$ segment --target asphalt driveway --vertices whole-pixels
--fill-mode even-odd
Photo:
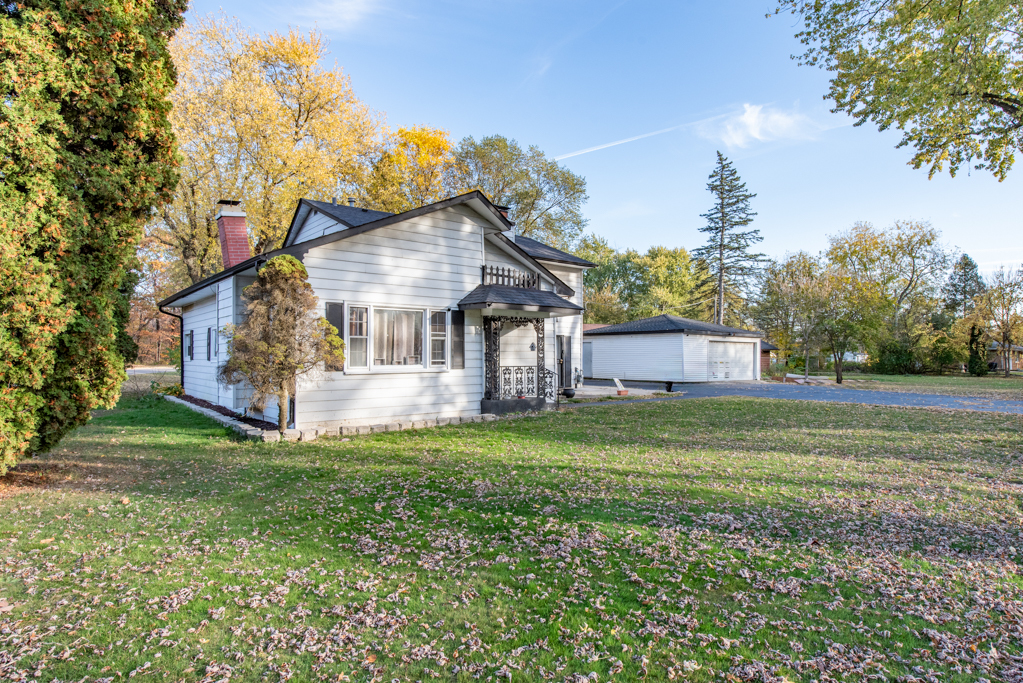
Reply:
[[[821,386],[786,384],[775,382],[717,382],[711,383],[674,384],[673,390],[684,395],[674,398],[632,399],[630,403],[712,397],[741,396],[786,400],[798,400],[910,407],[921,407],[1023,414],[1023,401],[1004,400],[978,397],[951,396],[931,394],[878,391],[837,386]],[[625,381],[624,386],[664,391],[664,383]],[[613,382],[600,380],[587,380],[586,385],[613,386]],[[569,404],[574,407],[581,406],[611,405],[615,402]]]

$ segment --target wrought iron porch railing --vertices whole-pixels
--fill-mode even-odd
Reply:
[[[524,272],[508,267],[489,266],[485,265],[482,268],[482,284],[487,285],[500,285],[528,289],[540,289],[539,279],[537,274]]]
[[[501,398],[506,399],[522,397],[531,397],[539,395],[536,383],[537,366],[501,366]],[[557,376],[555,372],[549,369],[544,369],[544,375],[546,379],[543,389],[544,397],[548,403],[555,403],[559,397]]]
[[[560,394],[558,390],[558,383],[556,374],[553,370],[545,369],[545,375],[546,379],[545,386],[545,398],[548,403],[556,403],[560,406]]]
[[[501,366],[501,395],[502,399],[531,396],[537,396],[536,381],[537,366]]]

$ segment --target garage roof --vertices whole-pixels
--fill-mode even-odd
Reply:
[[[667,333],[678,333],[725,336],[761,337],[762,333],[695,320],[667,314],[631,321],[584,332],[585,336]]]

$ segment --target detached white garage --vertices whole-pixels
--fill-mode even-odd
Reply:
[[[760,349],[761,333],[668,315],[649,318],[587,330],[583,338],[584,378],[668,382],[695,382],[756,380],[760,378]]]

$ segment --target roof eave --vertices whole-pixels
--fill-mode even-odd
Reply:
[[[460,304],[458,306],[460,310],[474,310],[491,309],[530,312],[543,312],[562,315],[567,315],[580,314],[583,309],[578,307],[557,307],[533,305],[521,304],[510,304],[498,302],[478,302],[480,303]]]
[[[617,331],[604,332],[602,328],[594,330],[584,331],[584,335],[589,336],[618,336],[642,334],[684,334],[706,336],[731,337],[738,337],[754,339],[762,338],[762,334],[754,332],[740,333],[729,333],[713,331],[682,329],[665,330]]]

